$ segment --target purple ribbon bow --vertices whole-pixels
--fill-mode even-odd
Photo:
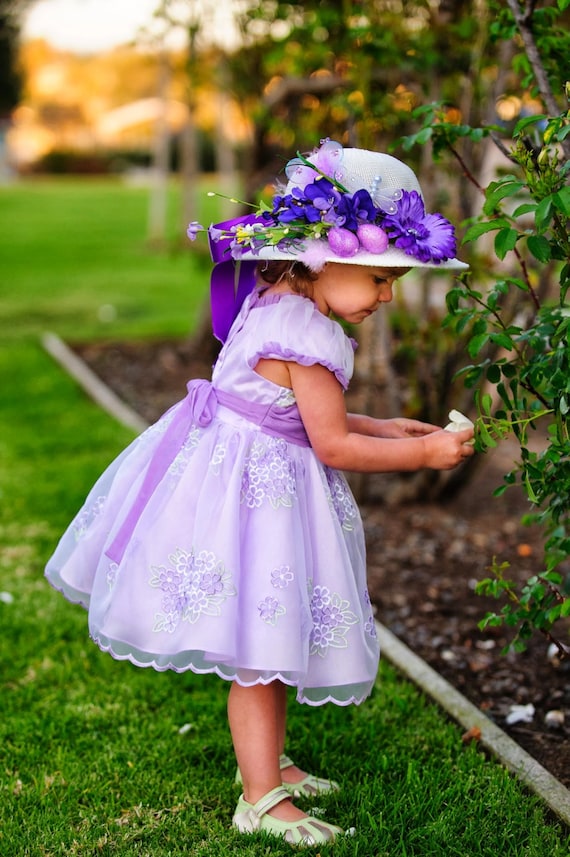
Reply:
[[[257,262],[253,260],[237,260],[231,257],[231,245],[234,240],[233,236],[214,240],[209,232],[210,251],[214,265],[211,277],[211,301],[212,323],[214,335],[223,343],[226,339],[232,324],[239,312],[245,298],[255,287],[255,269]],[[260,222],[260,218],[253,214],[249,214],[214,225],[215,228],[228,232],[232,227]]]

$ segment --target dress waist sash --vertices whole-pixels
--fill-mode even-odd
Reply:
[[[250,402],[232,393],[215,388],[210,381],[203,379],[194,379],[187,384],[187,397],[175,407],[176,411],[150,462],[141,487],[129,511],[123,521],[106,553],[112,562],[120,563],[138,520],[154,492],[181,448],[192,426],[207,427],[212,421],[219,405],[226,407],[259,426],[262,432],[300,446],[310,447],[309,440],[295,404],[284,408]]]

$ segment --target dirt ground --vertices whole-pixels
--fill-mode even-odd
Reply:
[[[512,633],[499,627],[480,631],[477,624],[488,610],[498,610],[499,604],[474,594],[475,581],[487,576],[491,558],[510,562],[513,579],[524,579],[541,568],[541,540],[538,533],[521,525],[520,520],[528,504],[515,487],[498,499],[491,496],[509,467],[510,451],[507,444],[486,457],[465,488],[449,504],[405,502],[395,505],[379,502],[361,504],[367,537],[370,596],[377,610],[377,618],[488,716],[565,785],[570,788],[570,661],[549,656],[549,642],[539,635],[532,639],[525,654],[500,654]],[[118,395],[150,422],[185,395],[185,382],[192,377],[209,377],[213,354],[193,354],[186,341],[74,345],[76,352]],[[506,722],[514,706],[534,706],[530,721]],[[377,494],[382,495],[382,484],[375,483]]]

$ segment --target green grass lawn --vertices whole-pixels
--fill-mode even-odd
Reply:
[[[0,406],[0,851],[1,857],[160,857],[291,854],[290,846],[259,836],[247,840],[230,830],[230,821],[237,794],[232,782],[235,769],[225,715],[227,685],[215,677],[158,673],[113,660],[88,641],[85,611],[66,602],[42,578],[45,561],[97,475],[132,437],[96,407],[41,349],[38,338],[46,328],[73,339],[187,335],[205,298],[208,268],[203,258],[178,248],[177,191],[172,189],[169,231],[171,249],[152,254],[145,244],[146,192],[112,183],[64,181],[17,186],[0,190],[1,267]],[[313,709],[292,704],[289,753],[310,769],[341,781],[342,791],[318,801],[328,820],[358,829],[354,838],[308,853],[390,857],[569,857],[569,834],[501,766],[461,740],[461,730],[384,662],[373,698],[360,707]]]
[[[192,328],[203,302],[209,269],[207,242],[203,239],[192,246],[186,237],[180,213],[180,195],[175,185],[171,187],[168,199],[167,239],[160,253],[151,249],[146,241],[149,191],[145,188],[126,188],[117,181],[43,181],[0,189],[0,221],[2,228],[0,299],[0,321],[3,337],[25,335],[49,328],[66,337],[107,338],[142,335],[186,335]],[[215,200],[208,198],[204,189],[204,209],[199,214],[207,224],[214,215]]]

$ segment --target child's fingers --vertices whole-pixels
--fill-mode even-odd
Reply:
[[[451,429],[446,427],[445,431],[453,432],[457,439],[463,444],[468,444],[472,446],[474,442],[474,428],[472,425],[464,428],[458,429]]]

